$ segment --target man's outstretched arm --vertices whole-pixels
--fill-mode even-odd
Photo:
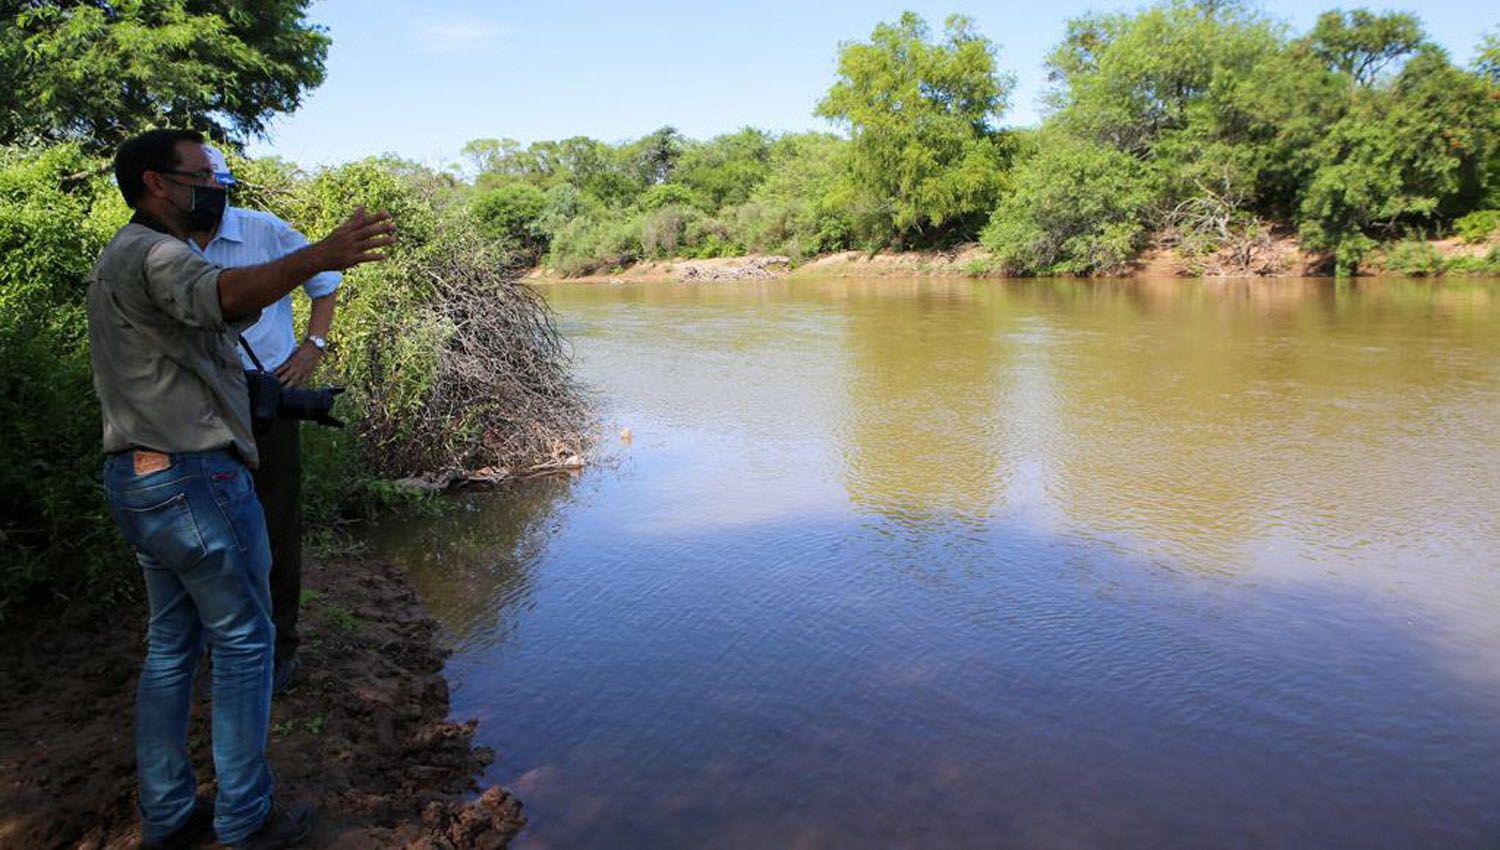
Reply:
[[[221,312],[227,322],[252,316],[261,309],[275,302],[316,274],[326,271],[341,271],[363,263],[383,260],[387,255],[379,250],[394,243],[395,227],[387,211],[368,216],[361,206],[343,223],[322,240],[269,263],[225,270],[218,276],[218,293]]]

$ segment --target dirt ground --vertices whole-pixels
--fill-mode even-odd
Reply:
[[[451,723],[439,632],[398,568],[373,559],[341,558],[305,566],[302,665],[295,688],[274,702],[270,754],[280,796],[317,802],[321,808],[317,830],[306,846],[318,848],[485,848],[503,848],[525,822],[520,803],[505,789],[492,787],[475,797],[475,776],[494,754],[472,745],[473,723]],[[77,607],[37,622],[13,624],[0,634],[0,848],[134,848],[138,841],[131,728],[135,684],[143,652],[144,606],[87,610]],[[201,792],[212,790],[207,662],[200,667],[190,739]]]

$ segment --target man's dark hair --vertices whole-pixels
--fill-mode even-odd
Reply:
[[[165,172],[174,170],[179,164],[176,152],[177,143],[185,141],[202,144],[205,136],[195,130],[165,129],[156,129],[134,136],[121,143],[114,158],[114,170],[118,186],[127,205],[133,209],[145,191],[143,175],[147,171]]]

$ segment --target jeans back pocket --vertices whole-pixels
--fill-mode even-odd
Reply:
[[[139,550],[153,557],[164,566],[174,567],[195,563],[207,554],[207,549],[194,517],[186,494],[179,492],[156,504],[144,507],[117,505],[114,511],[129,542]]]

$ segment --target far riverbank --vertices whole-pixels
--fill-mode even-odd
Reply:
[[[727,282],[799,276],[875,278],[930,277],[1008,278],[988,250],[974,242],[943,250],[863,252],[845,251],[821,255],[799,263],[786,256],[759,254],[701,259],[679,258],[641,261],[571,278],[541,267],[530,270],[525,279],[532,282],[564,281],[609,283],[626,282]],[[1332,275],[1332,258],[1303,250],[1293,237],[1281,236],[1265,240],[1250,257],[1230,262],[1228,258],[1189,256],[1171,246],[1156,245],[1143,252],[1120,277],[1299,277]],[[1480,243],[1468,243],[1457,238],[1396,243],[1371,254],[1358,277],[1430,276],[1472,273],[1500,275],[1500,239],[1494,236]]]

